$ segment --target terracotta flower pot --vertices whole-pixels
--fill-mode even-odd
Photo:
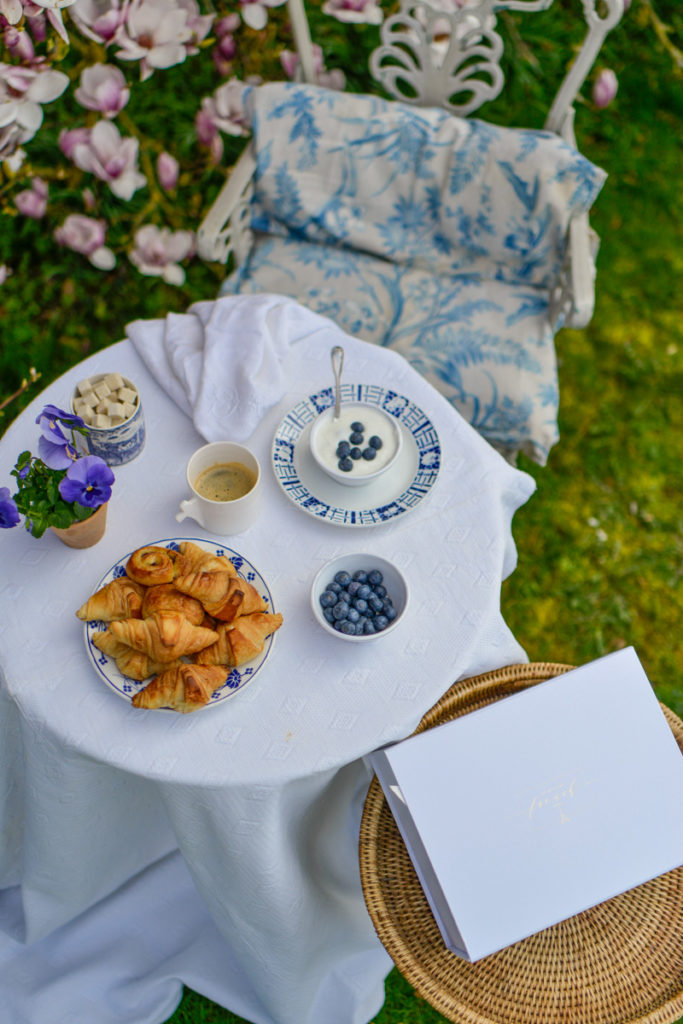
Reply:
[[[104,503],[92,515],[83,521],[75,522],[65,529],[50,527],[54,534],[66,545],[73,548],[87,548],[97,543],[105,533],[108,504]]]

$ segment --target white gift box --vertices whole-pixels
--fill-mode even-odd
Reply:
[[[683,864],[683,757],[633,647],[617,652],[369,755],[448,949],[473,962]]]

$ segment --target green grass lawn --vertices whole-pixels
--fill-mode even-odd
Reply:
[[[624,645],[634,645],[661,700],[683,716],[683,656],[681,646],[683,546],[682,474],[683,458],[683,276],[681,161],[683,75],[675,54],[664,49],[662,30],[646,0],[635,0],[623,24],[610,39],[601,64],[614,68],[621,84],[615,103],[604,112],[582,103],[576,119],[581,151],[610,173],[591,220],[601,238],[595,315],[587,330],[561,332],[556,340],[560,362],[561,439],[543,470],[524,460],[521,466],[537,480],[537,492],[515,517],[513,531],[519,553],[518,568],[504,585],[501,597],[504,616],[532,661],[585,662]],[[41,374],[39,382],[5,407],[0,431],[40,389],[81,358],[121,338],[127,321],[184,310],[194,299],[214,297],[224,270],[192,261],[184,287],[175,288],[141,276],[122,258],[111,273],[97,272],[75,253],[57,249],[46,236],[45,224],[0,214],[0,263],[12,263],[14,273],[0,288],[0,401],[11,394],[34,366]],[[442,1020],[394,970],[388,981],[386,1003],[374,1024],[436,1024]],[[535,127],[540,126],[540,74],[518,62],[511,67],[516,98],[509,107],[498,101],[491,117],[522,124],[521,112],[528,109]],[[168,120],[179,148],[189,148],[195,103],[183,98],[183,70],[171,69],[157,86],[165,90],[161,104],[175,104],[175,117]],[[240,1018],[189,991],[168,1024],[237,1024]],[[205,169],[182,185],[178,203],[197,218],[220,186],[222,171]],[[357,74],[358,35],[324,27],[332,58],[350,74],[352,87],[365,87],[367,80]],[[653,5],[669,31],[669,45],[681,47],[683,18],[675,0]],[[548,11],[538,31],[550,59],[562,54],[564,37]],[[44,151],[38,147],[38,161],[50,159],[47,134]],[[53,139],[61,126],[54,118],[46,129]],[[572,4],[561,0],[560,7],[566,17]]]

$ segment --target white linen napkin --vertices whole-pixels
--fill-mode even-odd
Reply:
[[[163,319],[133,321],[126,326],[126,334],[154,378],[176,403],[193,421],[198,432],[208,441],[227,440],[242,441],[249,437],[267,410],[281,399],[287,390],[282,364],[289,346],[320,331],[320,343],[342,344],[347,336],[330,320],[309,310],[292,299],[275,294],[228,296],[192,304],[184,314],[171,313]]]

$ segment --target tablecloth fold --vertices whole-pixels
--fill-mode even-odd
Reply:
[[[184,314],[171,313],[162,319],[136,320],[126,326],[126,334],[152,375],[182,410],[192,419],[197,430],[208,441],[228,440],[243,441],[249,437],[266,411],[283,397],[288,386],[282,363],[290,346],[317,333],[328,335],[330,345],[343,344],[347,336],[331,321],[307,309],[291,299],[279,295],[266,294],[259,296],[228,296],[215,300],[193,303]]]

